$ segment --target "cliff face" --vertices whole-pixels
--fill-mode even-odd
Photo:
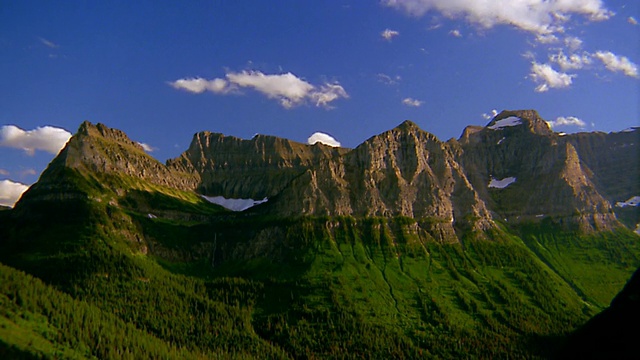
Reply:
[[[344,156],[330,159],[316,167],[309,169],[278,196],[273,206],[277,212],[289,215],[302,214],[322,215],[387,216],[402,216],[428,220],[429,231],[442,240],[455,238],[454,225],[479,230],[486,229],[492,226],[491,218],[484,204],[470,184],[447,144],[440,141],[433,135],[423,131],[408,120],[396,128],[371,138]]]
[[[284,139],[271,136],[258,135],[250,140],[246,140],[211,132],[196,133],[189,148],[179,157],[167,162],[167,168],[190,173],[199,178],[197,189],[199,193],[215,196],[220,195],[230,198],[251,198],[260,199],[274,196],[284,189],[295,177],[301,174],[307,169],[318,164],[323,160],[345,154],[349,149],[331,147],[321,144],[307,145]]]
[[[594,184],[595,178],[592,171],[580,157],[574,145],[570,142],[568,137],[553,133],[547,123],[534,111],[505,111],[496,116],[484,129],[473,131],[466,130],[460,140],[460,146],[462,150],[460,159],[474,187],[497,215],[508,221],[515,222],[551,216],[570,226],[576,226],[583,231],[602,230],[609,229],[620,225],[616,219],[610,203],[602,196]]]
[[[620,225],[613,210],[624,215],[628,226],[634,227],[638,220],[638,207],[615,208],[615,203],[640,194],[637,145],[639,140],[637,131],[609,134],[593,133],[564,136],[553,132],[535,111],[503,111],[484,127],[467,127],[459,140],[441,141],[409,121],[369,139],[353,150],[322,145],[307,145],[276,137],[260,135],[248,140],[207,132],[196,133],[187,152],[163,165],[144,152],[142,147],[118,130],[85,122],[43,174],[40,180],[27,193],[21,203],[43,199],[67,199],[85,196],[66,174],[72,170],[100,186],[100,174],[116,175],[194,194],[246,199],[270,199],[260,210],[278,216],[315,215],[369,217],[403,216],[418,219],[424,230],[443,241],[455,240],[461,230],[481,231],[494,227],[496,219],[513,223],[536,221],[546,217],[586,232],[612,229]]]
[[[614,205],[616,202],[625,201],[631,197],[640,195],[640,164],[638,160],[640,156],[640,128],[634,128],[623,131],[607,134],[599,132],[593,133],[579,133],[566,136],[566,140],[574,146],[582,162],[589,167],[593,174],[593,180],[601,194]]]
[[[31,202],[41,200],[53,200],[78,199],[87,197],[69,177],[70,171],[91,181],[98,181],[95,176],[109,175],[126,176],[136,179],[141,179],[157,185],[183,190],[193,189],[197,184],[197,178],[191,174],[169,169],[145,152],[139,144],[133,141],[122,131],[110,128],[102,124],[95,125],[84,121],[65,147],[49,165],[40,177],[39,181],[28,190],[24,197],[24,202]]]

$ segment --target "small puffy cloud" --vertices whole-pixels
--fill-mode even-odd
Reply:
[[[141,146],[145,152],[152,152],[156,150],[157,149],[153,147],[146,143],[138,142],[136,143]]]
[[[308,100],[312,101],[319,107],[331,108],[329,103],[340,98],[348,98],[348,94],[339,83],[328,83],[318,86],[313,85],[289,72],[281,74],[265,74],[259,71],[244,71],[236,73],[230,72],[225,75],[226,79],[217,78],[210,80],[199,78],[180,79],[168,84],[175,88],[197,94],[208,91],[218,94],[225,94],[236,91],[240,88],[250,88],[272,99],[278,100],[282,106],[288,109],[300,105]]]
[[[531,72],[530,76],[533,81],[539,85],[535,89],[536,92],[545,92],[549,90],[549,88],[566,88],[571,86],[573,78],[578,75],[572,75],[554,70],[549,64],[541,64],[536,62],[532,62]]]
[[[30,187],[21,183],[6,180],[0,180],[0,205],[5,206],[13,207],[16,202],[18,201],[21,195]]]
[[[576,51],[580,49],[582,47],[583,43],[583,42],[580,38],[571,36],[568,36],[564,38],[564,43],[566,47],[572,51]]]
[[[279,99],[285,108],[299,103],[313,90],[314,86],[291,73],[268,75],[258,71],[243,71],[238,73],[228,73],[226,76],[231,83],[236,84],[241,87],[245,87],[252,88],[257,91],[262,93],[270,98]],[[284,105],[289,104],[289,106]]]
[[[606,20],[614,14],[604,6],[602,0],[536,0],[502,1],[452,0],[383,0],[384,5],[403,10],[414,16],[421,16],[430,11],[436,11],[448,18],[462,18],[472,24],[485,28],[489,28],[499,25],[509,25],[531,33],[542,34],[559,33],[564,30],[562,24],[568,21],[573,14],[578,14],[586,17],[592,21]]]
[[[191,78],[181,79],[168,83],[176,89],[182,90],[193,93],[202,93],[205,91],[210,91],[216,93],[226,93],[230,91],[230,89],[226,80],[218,78],[211,80],[207,80],[199,77],[197,78]]]
[[[28,155],[33,155],[36,150],[41,150],[56,154],[63,148],[71,137],[71,133],[63,129],[49,126],[39,127],[33,130],[24,130],[13,125],[5,125],[0,128],[0,146],[21,149],[25,151]]]
[[[454,37],[461,38],[462,36],[461,32],[458,30],[456,29],[451,31],[450,30],[449,35],[450,35]]]
[[[630,16],[629,18],[628,16],[627,22],[632,25],[638,25],[638,20],[636,19],[632,16]]]
[[[425,102],[415,99],[409,97],[402,100],[402,104],[412,107],[419,107]]]
[[[553,34],[537,34],[536,37],[536,42],[540,43],[541,44],[550,44],[557,43],[559,40],[557,36]]]
[[[494,118],[494,117],[498,115],[498,111],[496,109],[492,109],[490,113],[484,113],[480,115],[486,120],[490,120]]]
[[[329,104],[331,102],[342,97],[343,98],[348,98],[348,95],[342,86],[336,83],[332,84],[327,83],[322,85],[319,90],[311,92],[308,96],[316,103],[314,104],[319,107],[332,108]]]
[[[0,175],[7,176],[10,174],[7,170],[3,169],[0,169]]]
[[[586,123],[582,120],[576,117],[570,116],[566,117],[559,117],[555,119],[557,120],[547,122],[551,128],[554,128],[560,126],[576,126],[582,128],[586,127]]]
[[[319,142],[319,143],[334,147],[339,147],[342,145],[336,139],[329,135],[325,133],[320,132],[316,132],[310,136],[307,141],[308,145],[312,145]]]
[[[395,37],[399,35],[399,32],[394,30],[388,29],[388,28],[381,32],[381,36],[388,41],[391,41],[393,37]]]
[[[634,63],[630,61],[627,57],[623,56],[619,56],[609,51],[598,51],[592,55],[593,57],[601,61],[605,66],[609,70],[613,72],[623,72],[627,76],[638,78],[639,76],[638,70],[638,66]]]
[[[562,70],[567,70],[582,69],[592,63],[592,58],[590,54],[586,52],[580,55],[578,54],[565,55],[561,50],[557,54],[553,54],[549,56],[549,60],[559,65]]]

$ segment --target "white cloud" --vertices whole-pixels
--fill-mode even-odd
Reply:
[[[494,117],[498,115],[498,111],[496,109],[492,109],[490,113],[484,113],[480,115],[486,120],[490,120],[494,118]]]
[[[530,77],[535,82],[539,84],[535,89],[536,92],[545,92],[549,90],[549,88],[564,88],[569,87],[572,83],[572,79],[578,75],[576,75],[559,72],[555,70],[548,64],[541,64],[534,61],[532,64]]]
[[[449,35],[459,38],[463,37],[462,36],[461,32],[458,30],[456,29],[451,31],[450,30]]]
[[[348,94],[339,83],[326,83],[318,87],[313,85],[289,72],[281,74],[265,74],[259,71],[243,71],[238,73],[230,72],[226,74],[226,79],[217,78],[210,80],[199,78],[180,79],[169,83],[174,88],[194,93],[201,93],[208,91],[218,94],[225,94],[236,91],[240,88],[249,88],[261,93],[269,98],[278,100],[282,106],[288,109],[301,104],[308,100],[312,101],[319,107],[330,108],[329,103],[340,98],[348,98]]]
[[[540,34],[546,34],[563,31],[562,24],[568,20],[572,14],[580,14],[594,21],[606,20],[614,14],[606,8],[601,0],[530,0],[508,1],[447,0],[384,0],[383,3],[388,6],[401,9],[414,16],[421,16],[430,11],[437,11],[449,18],[462,18],[471,23],[486,28],[490,28],[497,25],[510,25],[529,32]]]
[[[60,45],[56,44],[53,42],[41,37],[37,38],[39,39],[41,43],[50,48],[58,48],[59,46]]]
[[[394,30],[389,29],[385,29],[385,30],[381,32],[381,36],[388,41],[391,41],[393,37],[395,37],[399,35],[399,32]]]
[[[290,73],[271,75],[267,75],[257,71],[243,71],[239,73],[228,73],[226,76],[229,81],[241,87],[248,87],[262,93],[268,97],[281,100],[283,106],[288,107],[284,104],[293,104],[300,103],[314,88],[314,86]]]
[[[336,83],[332,84],[326,83],[320,87],[320,90],[314,91],[309,94],[309,96],[314,102],[315,100],[315,105],[320,107],[331,108],[329,103],[341,97],[344,98],[348,98],[348,95],[342,86]]]
[[[586,52],[580,55],[576,54],[566,55],[560,50],[557,54],[553,54],[549,56],[549,60],[559,65],[562,70],[582,69],[592,63],[592,58],[590,54]]]
[[[3,169],[0,168],[0,175],[6,176],[10,174],[7,170]]]
[[[307,141],[308,145],[312,145],[319,142],[319,143],[334,147],[339,147],[342,145],[336,139],[329,135],[325,133],[320,132],[316,132],[310,136]]]
[[[554,128],[560,126],[576,126],[582,128],[586,127],[586,123],[582,120],[576,117],[570,116],[566,117],[557,117],[556,120],[547,122],[551,128]]]
[[[208,80],[198,77],[196,78],[191,78],[181,79],[168,83],[176,89],[183,90],[193,93],[201,93],[207,90],[216,93],[226,93],[230,91],[229,83],[226,80],[218,78],[212,80]]]
[[[632,16],[629,16],[631,17],[628,17],[627,21],[632,25],[638,25],[638,21]]]
[[[401,79],[401,78],[398,74],[394,77],[392,77],[383,73],[378,73],[376,76],[379,82],[381,82],[387,85],[396,85]]]
[[[568,36],[564,38],[564,43],[566,47],[572,51],[576,51],[580,49],[582,46],[583,42],[580,38],[571,36]]]
[[[545,44],[550,44],[557,43],[559,40],[557,36],[553,34],[537,34],[536,36],[536,40],[538,43]]]
[[[402,104],[412,107],[419,107],[425,102],[415,99],[409,97],[402,100]]]
[[[145,152],[152,152],[156,150],[156,148],[151,146],[148,144],[140,142],[137,142],[137,144],[141,146]]]
[[[628,58],[624,56],[620,56],[616,55],[609,51],[598,51],[592,55],[594,57],[602,62],[608,70],[615,72],[623,72],[627,76],[639,78],[638,67],[635,63],[631,62]]]
[[[39,127],[33,130],[26,131],[13,125],[5,125],[0,128],[0,146],[16,148],[24,150],[29,155],[33,155],[36,150],[41,150],[56,154],[63,148],[71,136],[71,133],[63,129],[49,126]]]
[[[16,182],[9,180],[0,180],[0,205],[5,206],[13,207],[15,203],[19,200],[20,196],[29,188],[29,186]]]

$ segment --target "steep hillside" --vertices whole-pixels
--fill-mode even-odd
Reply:
[[[582,161],[592,170],[594,183],[599,191],[611,204],[618,218],[630,228],[636,228],[636,232],[640,233],[640,207],[632,205],[632,201],[640,196],[640,159],[640,132],[637,127],[618,132],[606,134],[602,133],[579,133],[566,136],[568,142],[574,145]]]
[[[189,149],[178,158],[167,161],[167,168],[190,173],[199,179],[197,190],[205,195],[222,196],[229,198],[248,198],[259,199],[273,197],[286,187],[291,180],[309,168],[316,165],[323,160],[345,154],[349,149],[336,148],[321,144],[307,145],[271,136],[257,135],[249,141],[212,132],[201,132],[195,134]]]
[[[547,217],[551,217],[564,224],[587,232],[595,230],[606,230],[620,226],[613,212],[611,204],[602,196],[595,186],[593,173],[581,159],[574,145],[564,137],[551,131],[547,123],[534,111],[504,111],[499,114],[483,129],[469,129],[464,132],[459,142],[461,149],[461,162],[474,187],[500,218],[510,222],[530,221]]]
[[[532,112],[502,113],[486,127],[468,128],[460,141],[443,142],[409,122],[371,138],[353,150],[304,145],[266,136],[243,140],[210,133],[197,133],[189,150],[166,166],[156,161],[118,130],[85,123],[13,210],[0,212],[0,285],[0,355],[55,357],[165,357],[350,358],[547,358],[556,352],[561,339],[604,308],[640,264],[640,237],[617,222],[610,203],[598,190],[599,182],[575,144],[554,133]],[[242,212],[229,211],[204,199],[201,194],[240,198],[269,196],[269,202]],[[95,337],[97,329],[108,332],[114,327],[127,329],[128,336]],[[68,314],[72,307],[82,314],[82,321]]]
[[[407,121],[396,128],[371,138],[344,156],[331,159],[307,171],[293,182],[273,203],[274,211],[289,216],[297,214],[338,216],[345,215],[360,217],[380,216],[384,217],[403,216],[423,220],[420,224],[439,241],[456,241],[455,227],[467,230],[486,230],[493,226],[489,213],[468,180],[447,144],[440,141],[434,136],[419,129],[414,123]]]
[[[620,292],[613,300],[609,307],[591,319],[570,336],[568,341],[558,354],[557,358],[568,359],[600,358],[632,359],[637,357],[637,341],[639,333],[637,326],[640,321],[640,267]]]

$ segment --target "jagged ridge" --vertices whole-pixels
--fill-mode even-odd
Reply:
[[[262,210],[278,216],[317,215],[371,217],[403,216],[429,220],[431,232],[441,239],[456,239],[460,230],[485,230],[494,226],[494,220],[513,222],[536,221],[546,216],[583,231],[606,230],[621,226],[614,215],[611,199],[619,200],[623,190],[602,191],[602,187],[613,183],[601,156],[596,156],[591,142],[600,150],[612,141],[604,134],[583,134],[564,136],[553,132],[536,111],[502,111],[484,127],[467,127],[460,139],[443,142],[408,120],[393,129],[371,138],[353,150],[322,145],[307,145],[271,136],[258,135],[249,141],[206,131],[195,134],[189,149],[180,156],[163,165],[147,154],[121,131],[85,122],[24,198],[25,202],[44,197],[74,196],[60,179],[61,169],[74,169],[85,173],[121,174],[166,187],[208,195],[220,195],[230,198],[272,198]],[[505,188],[490,188],[491,181],[511,177],[516,181]],[[615,163],[632,162],[627,154],[618,150]],[[624,134],[630,145],[637,131]],[[624,169],[624,165],[617,165],[616,170]],[[632,178],[622,183],[635,183]]]

